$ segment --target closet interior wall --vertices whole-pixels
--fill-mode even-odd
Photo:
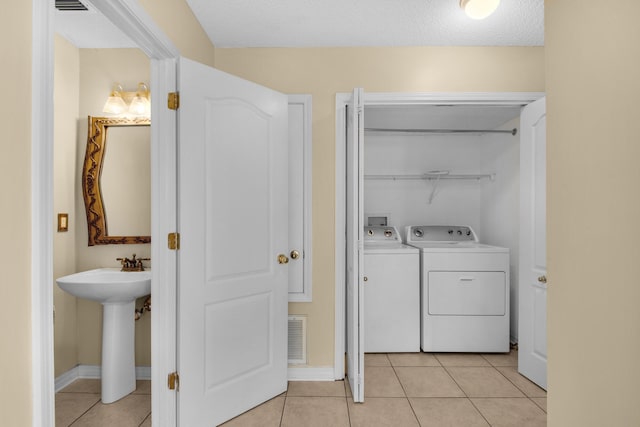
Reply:
[[[445,179],[446,175],[429,179],[364,179],[364,202],[365,224],[369,216],[388,216],[388,225],[396,226],[403,236],[405,227],[411,225],[469,225],[476,231],[482,243],[510,248],[511,304],[511,336],[517,341],[519,212],[519,134],[456,134],[385,132],[365,131],[364,144],[364,175],[419,175],[435,171],[439,173],[447,171],[452,175],[469,174],[490,174],[494,179]],[[519,128],[519,117],[517,117],[493,129],[508,129]],[[365,108],[365,127],[377,127],[375,123],[367,122],[367,113]]]

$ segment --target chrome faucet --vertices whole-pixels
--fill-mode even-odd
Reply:
[[[151,258],[136,258],[136,254],[133,254],[131,259],[127,258],[128,257],[122,258],[117,258],[116,260],[121,262],[122,267],[121,271],[144,271],[143,261],[149,261]]]

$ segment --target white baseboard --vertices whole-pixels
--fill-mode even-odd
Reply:
[[[305,368],[302,367],[298,368],[288,367],[288,381],[335,381],[334,369],[332,365],[327,367],[323,367]]]
[[[101,379],[101,367],[98,365],[78,365],[68,371],[55,378],[55,393],[66,387],[79,378],[96,379]],[[328,367],[300,368],[288,368],[288,381],[334,381],[334,368],[330,366]],[[141,380],[151,380],[151,367],[145,366],[136,366],[136,379]]]
[[[55,392],[57,392],[69,385],[77,379],[81,378],[92,379],[101,379],[101,367],[98,365],[78,365],[70,370],[55,378]],[[151,380],[151,367],[145,366],[137,366],[135,369],[137,380]]]

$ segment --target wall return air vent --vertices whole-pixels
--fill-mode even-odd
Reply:
[[[88,11],[89,9],[81,2],[77,0],[55,0],[55,8],[60,11]]]
[[[306,339],[306,324],[307,320],[306,316],[288,316],[288,364],[307,364]]]

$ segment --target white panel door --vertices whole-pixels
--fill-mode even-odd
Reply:
[[[364,264],[363,251],[363,158],[364,111],[362,100],[362,89],[354,89],[352,99],[347,108],[347,136],[346,157],[347,161],[346,194],[346,256],[347,260],[346,277],[347,375],[352,392],[354,402],[364,402],[364,294],[362,277]]]
[[[519,304],[519,347],[518,368],[521,373],[543,388],[547,388],[547,351],[546,314],[547,308],[546,257],[546,118],[545,97],[524,107],[521,116],[521,157],[520,161],[521,197]]]
[[[180,426],[188,427],[217,425],[285,391],[287,387],[287,265],[278,263],[278,254],[288,254],[287,151],[287,96],[192,61],[181,58],[179,65],[180,106],[179,111],[179,231],[181,235],[181,247],[178,253],[178,368],[180,379],[178,398],[178,418]]]

